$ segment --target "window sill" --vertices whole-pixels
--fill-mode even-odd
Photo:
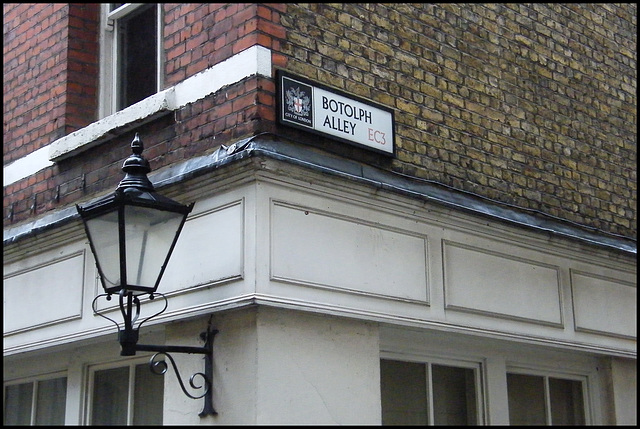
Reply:
[[[252,75],[260,75],[271,78],[271,51],[261,46],[253,46],[214,66],[174,86],[147,98],[129,107],[104,118],[51,143],[48,148],[48,161],[57,162],[76,155],[96,146],[113,137],[178,109],[205,97],[217,91],[223,87],[237,82]]]
[[[49,160],[55,162],[74,156],[134,127],[138,126],[169,113],[173,110],[171,101],[174,90],[172,88],[153,95],[129,107],[104,118],[53,142],[49,147]]]

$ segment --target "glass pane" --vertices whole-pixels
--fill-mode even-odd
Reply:
[[[509,416],[511,425],[546,425],[545,411],[544,382],[543,377],[518,374],[507,374],[508,403],[509,407]]]
[[[120,20],[119,27],[119,37],[120,41],[118,61],[120,65],[120,96],[119,109],[125,108],[157,92],[157,21],[156,16],[158,8],[154,5],[149,7],[136,10],[126,17]]]
[[[65,421],[65,416],[67,381],[66,376],[54,379],[41,381],[38,384],[36,408],[36,425],[63,425]]]
[[[427,425],[427,410],[426,373],[425,364],[387,360],[382,359],[381,364],[381,386],[382,408],[382,425]]]
[[[585,425],[585,413],[583,399],[582,382],[574,380],[569,380],[550,378],[549,385],[552,421],[551,424],[556,425]]]
[[[439,425],[477,425],[477,420],[476,393],[474,369],[436,365],[432,365],[433,402],[434,410],[434,424]]]
[[[134,412],[133,421],[134,425],[162,425],[163,419],[164,375],[156,375],[150,369],[147,363],[137,365],[135,369]]]
[[[127,419],[128,396],[129,376],[129,367],[113,368],[94,372],[94,389],[93,393],[91,425],[127,425]]]
[[[5,401],[4,424],[7,425],[31,425],[31,412],[33,393],[33,383],[22,383],[24,384],[10,385],[6,386],[5,391]]]
[[[127,282],[129,286],[153,287],[175,238],[177,230],[181,223],[184,215],[177,213],[162,211],[154,209],[131,206],[126,206],[125,211],[127,266]]]
[[[102,276],[107,288],[111,288],[120,284],[119,240],[118,239],[119,234],[118,219],[118,212],[114,211],[92,219],[86,222],[87,230],[89,237],[95,248],[97,261],[102,271]]]

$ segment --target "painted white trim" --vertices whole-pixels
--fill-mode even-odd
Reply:
[[[112,11],[107,13],[107,19],[113,21],[114,21],[134,11],[146,3],[126,3]]]
[[[260,46],[253,46],[214,66],[185,80],[172,87],[151,96],[127,108],[117,112],[55,141],[49,145],[13,162],[3,168],[3,186],[7,186],[17,181],[30,176],[60,160],[75,155],[92,147],[99,143],[117,129],[140,121],[151,120],[158,115],[174,111],[214,93],[223,87],[240,81],[245,78],[256,74],[271,78],[271,50]]]
[[[46,146],[20,158],[3,168],[3,186],[7,186],[13,183],[29,176],[54,164],[49,159],[49,146]]]
[[[223,87],[237,82],[251,75],[258,74],[267,77],[271,77],[271,50],[260,46],[253,46],[208,69],[193,76],[177,84],[174,88],[174,110],[203,98],[217,91]]]
[[[109,133],[116,129],[138,121],[143,121],[152,119],[162,112],[169,112],[171,109],[169,98],[169,94],[174,90],[172,88],[146,98],[135,104],[117,112],[74,132],[67,135],[55,141],[48,146],[49,150],[49,160],[55,162],[59,161],[91,148],[99,143],[109,136]]]

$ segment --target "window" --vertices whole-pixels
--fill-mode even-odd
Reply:
[[[90,368],[89,374],[90,380],[90,398],[88,402],[89,409],[87,422],[92,425],[162,425],[163,416],[164,377],[151,372],[147,363],[134,363],[124,366],[99,366]]]
[[[67,388],[67,378],[63,376],[56,376],[50,378],[7,384],[4,389],[4,425],[63,425],[65,421],[66,398]]]
[[[125,3],[123,4],[103,4],[102,10],[101,64],[100,79],[100,117],[107,116],[134,104],[160,91],[162,79],[162,14],[159,4],[147,4]]]
[[[585,411],[583,393],[583,381],[545,376],[514,373],[507,373],[507,380],[510,425],[585,425]]]
[[[479,364],[449,363],[420,363],[381,359],[381,370],[382,424],[389,425],[475,425],[481,423],[480,404],[480,369]]]

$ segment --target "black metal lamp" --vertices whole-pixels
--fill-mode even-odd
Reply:
[[[122,356],[133,356],[138,351],[156,351],[149,364],[156,375],[166,372],[166,363],[155,359],[160,355],[166,355],[172,364],[184,393],[194,399],[205,397],[205,406],[200,416],[216,414],[211,403],[212,359],[213,336],[218,332],[210,328],[200,336],[205,340],[205,347],[192,347],[138,344],[140,326],[149,319],[162,313],[167,307],[166,296],[156,291],[187,217],[195,204],[184,205],[156,193],[147,175],[151,170],[148,161],[141,156],[143,145],[137,133],[131,144],[133,154],[124,162],[122,169],[126,174],[114,193],[83,206],[75,205],[84,225],[105,293],[97,296],[92,303],[94,312],[117,325]],[[170,352],[205,354],[205,374],[197,373],[189,380],[192,387],[198,389],[205,386],[196,386],[193,381],[196,374],[204,377],[206,386],[205,393],[200,396],[192,396],[185,388]],[[124,329],[116,322],[97,311],[95,304],[100,296],[110,300],[113,293],[119,295],[119,305],[124,321]],[[134,326],[140,313],[140,297],[147,294],[151,301],[158,295],[165,299],[165,306],[162,311],[151,316]]]
[[[184,205],[156,193],[153,186],[147,177],[150,167],[148,161],[141,156],[143,146],[137,133],[131,145],[133,153],[124,163],[122,169],[126,174],[113,194],[82,207],[76,206],[82,218],[98,268],[103,288],[107,294],[117,293],[121,290],[154,294],[157,288],[188,214],[192,211],[193,205]]]

